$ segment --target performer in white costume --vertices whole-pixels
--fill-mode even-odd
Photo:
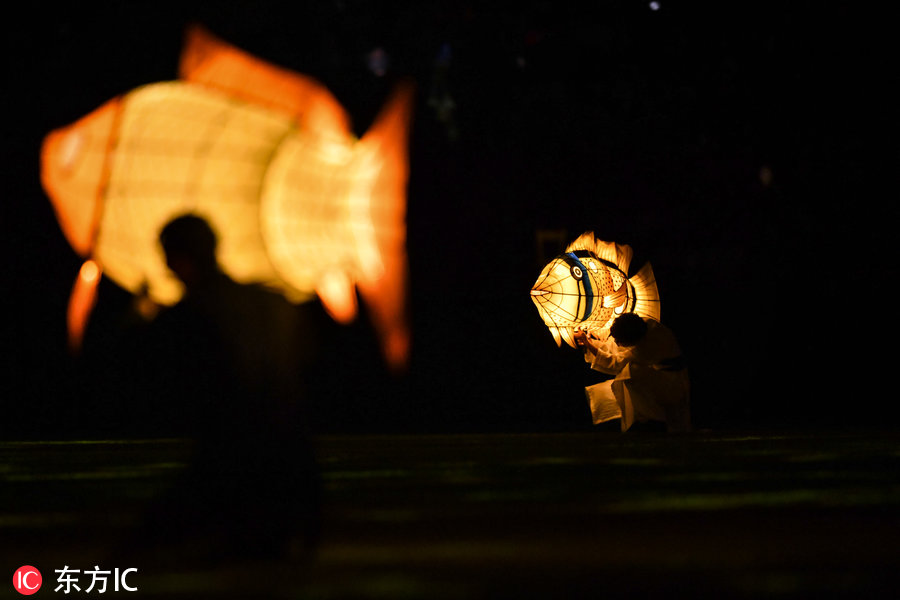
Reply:
[[[586,360],[594,370],[614,375],[614,379],[588,387],[586,391],[595,424],[621,417],[621,431],[626,431],[636,422],[664,422],[669,432],[687,432],[691,429],[689,392],[689,379],[684,357],[672,331],[654,319],[645,319],[633,313],[626,313],[617,318],[610,329],[610,338],[603,342],[579,330],[575,332],[576,344],[584,348]]]

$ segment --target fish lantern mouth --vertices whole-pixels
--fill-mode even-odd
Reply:
[[[536,289],[532,289],[531,291],[530,289],[530,295],[533,296],[541,296],[545,295],[549,293],[547,290]]]

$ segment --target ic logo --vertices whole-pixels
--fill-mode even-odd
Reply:
[[[16,590],[23,595],[30,595],[34,594],[41,588],[42,582],[42,577],[38,569],[32,566],[25,565],[21,567],[14,573],[13,580],[13,584]]]

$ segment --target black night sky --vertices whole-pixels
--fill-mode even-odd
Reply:
[[[885,425],[898,415],[895,400],[883,391],[889,357],[883,349],[896,332],[888,291],[896,276],[892,238],[898,203],[871,182],[896,168],[896,142],[889,137],[884,84],[894,61],[880,50],[880,18],[848,3],[689,3],[661,0],[656,11],[645,1],[580,3],[358,2],[140,2],[34,3],[19,16],[7,15],[4,48],[3,225],[3,435],[63,435],[104,418],[85,387],[90,365],[66,356],[65,306],[80,260],[64,240],[38,178],[42,136],[138,85],[175,78],[185,27],[200,22],[216,35],[270,62],[314,76],[326,84],[352,115],[356,132],[364,132],[397,78],[413,78],[418,88],[411,142],[408,222],[414,350],[409,373],[397,381],[382,371],[365,319],[322,340],[316,417],[323,430],[589,430],[591,421],[582,390],[592,376],[576,351],[555,346],[527,293],[553,248],[537,247],[538,232],[564,230],[567,242],[585,230],[635,248],[634,270],[651,261],[662,297],[662,320],[677,332],[691,365],[695,425],[702,428],[773,426],[814,427]],[[102,357],[104,333],[128,298],[106,283],[92,326],[93,352]],[[365,59],[377,47],[390,57],[388,74],[378,78]],[[454,100],[452,120],[442,119],[434,105],[447,94]]]

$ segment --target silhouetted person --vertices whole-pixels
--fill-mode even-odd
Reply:
[[[585,359],[593,369],[616,377],[612,380],[588,388],[588,395],[596,423],[598,412],[611,415],[616,404],[621,415],[622,430],[626,432],[634,423],[663,422],[669,432],[682,432],[691,430],[689,391],[689,379],[685,360],[676,338],[670,329],[653,319],[644,319],[633,313],[626,313],[616,318],[610,329],[610,338],[604,343],[580,331],[575,332],[576,344],[584,347]]]
[[[300,368],[305,351],[296,308],[280,295],[256,285],[238,284],[220,269],[216,259],[216,235],[204,219],[189,214],[172,220],[161,232],[160,239],[169,268],[184,284],[184,296],[175,306],[160,313],[148,331],[148,363],[158,381],[160,408],[167,410],[175,432],[192,437],[195,443],[194,456],[185,477],[149,517],[144,544],[186,543],[199,552],[209,551],[207,558],[282,558],[298,533],[314,544],[318,525],[318,487],[316,471],[302,410],[303,389]]]

